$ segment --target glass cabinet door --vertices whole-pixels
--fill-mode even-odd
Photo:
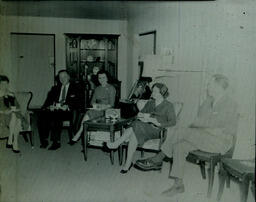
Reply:
[[[67,67],[71,73],[71,77],[77,80],[85,80],[88,75],[92,73],[93,67],[96,66],[100,69],[106,70],[113,79],[117,79],[117,74],[118,76],[117,69],[118,69],[117,62],[118,57],[117,56],[118,35],[111,35],[77,34],[66,34],[66,61]]]

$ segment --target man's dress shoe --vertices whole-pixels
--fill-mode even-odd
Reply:
[[[47,149],[50,150],[55,150],[59,149],[61,145],[59,144],[61,143],[54,143]]]
[[[74,141],[72,140],[67,143],[71,146],[72,146],[78,142],[76,141]]]
[[[162,195],[169,197],[172,197],[180,193],[183,193],[185,190],[184,185],[178,185],[180,186],[176,185],[173,185],[171,188],[166,190],[167,191],[162,192]]]
[[[161,170],[162,166],[162,162],[153,162],[152,159],[148,158],[149,159],[137,160],[134,167],[140,170],[145,171],[157,170]]]
[[[20,150],[17,150],[13,149],[12,151],[15,153],[20,153]]]
[[[6,143],[6,148],[10,148],[8,149],[13,148],[12,144],[10,144]]]
[[[40,148],[47,148],[48,146],[48,142],[44,142],[46,143],[42,143],[40,146]]]

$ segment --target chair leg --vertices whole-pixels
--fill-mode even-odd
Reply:
[[[220,201],[224,190],[224,187],[227,175],[228,175],[226,171],[221,167],[218,175],[219,179],[219,185],[217,197],[217,201]]]
[[[170,159],[169,161],[170,165],[168,177],[170,178],[171,177],[171,173],[172,169],[173,159]]]
[[[230,177],[231,176],[227,175],[226,180],[226,187],[229,188],[230,188]]]
[[[239,185],[240,189],[240,202],[246,202],[248,197],[249,181],[248,179],[244,179]]]
[[[84,155],[84,160],[87,161],[87,151],[88,137],[87,127],[85,124],[84,129],[84,130],[81,138],[83,151],[82,151]]]
[[[24,132],[19,133],[22,135],[26,143],[27,141],[28,143],[28,139],[27,134],[28,133]]]
[[[253,196],[255,200],[255,182],[253,180],[251,183],[251,191],[253,195]]]
[[[199,163],[201,174],[203,179],[206,179],[205,164],[205,162],[200,162],[200,165]]]
[[[214,180],[214,176],[215,172],[214,174],[215,169],[215,165],[211,159],[210,164],[210,168],[208,170],[208,188],[207,197],[210,198],[212,193],[213,186]]]
[[[73,127],[69,127],[68,129],[69,141],[70,143],[72,141],[73,135]]]
[[[33,135],[32,131],[29,131],[29,138],[32,149],[34,147],[33,136]]]
[[[123,155],[123,145],[121,144],[118,149],[119,161],[119,165],[122,165]]]
[[[122,162],[126,162],[127,158],[127,147],[126,146],[124,147],[123,145],[123,149],[122,147],[124,161]]]

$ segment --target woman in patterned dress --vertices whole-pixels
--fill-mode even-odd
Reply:
[[[127,173],[132,166],[132,159],[138,145],[143,145],[147,140],[159,138],[160,128],[155,126],[170,127],[176,125],[176,117],[173,104],[165,99],[169,96],[168,89],[165,84],[159,83],[155,83],[152,88],[152,99],[147,102],[143,108],[138,114],[137,119],[132,124],[130,128],[126,129],[123,136],[122,136],[114,142],[107,141],[106,146],[110,149],[115,149],[121,144],[128,141],[128,148],[127,159],[125,164],[121,171],[122,174]]]

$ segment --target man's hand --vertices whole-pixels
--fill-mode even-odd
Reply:
[[[64,111],[70,110],[69,109],[68,105],[63,105],[59,108]]]
[[[50,105],[49,108],[50,111],[54,111],[55,110],[55,106],[54,105]]]

